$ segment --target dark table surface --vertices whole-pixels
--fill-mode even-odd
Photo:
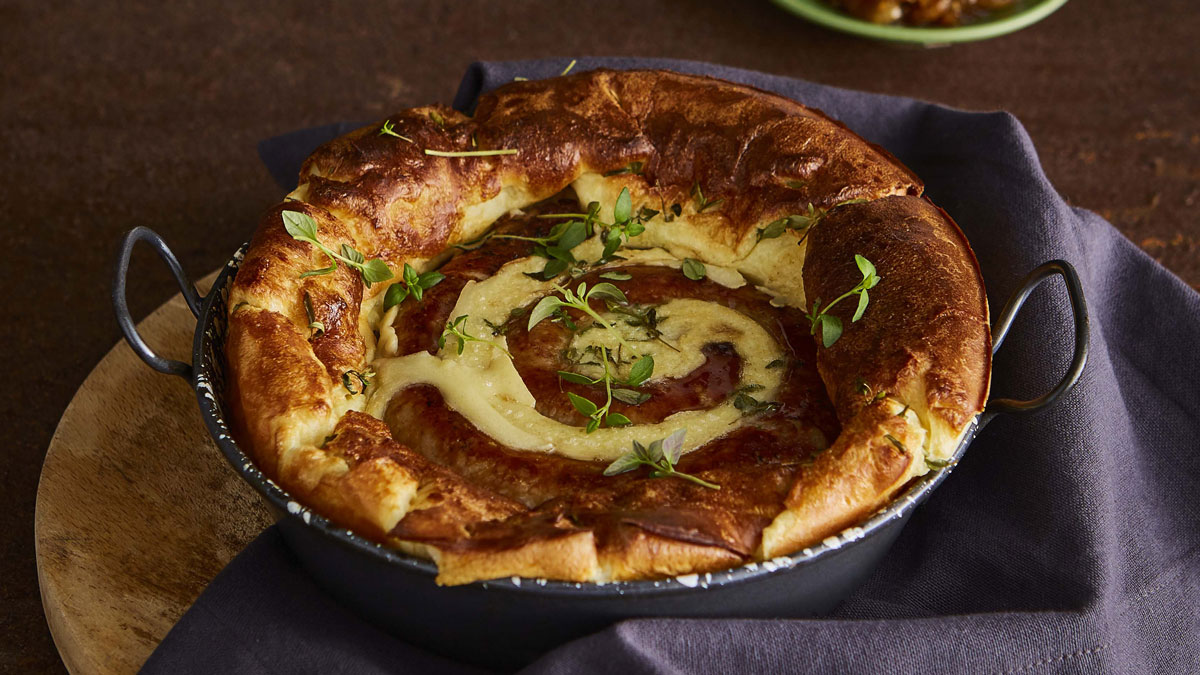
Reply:
[[[124,3],[119,9],[92,2],[0,2],[0,146],[5,174],[0,182],[0,214],[7,256],[0,268],[0,303],[10,382],[0,397],[11,425],[0,481],[0,671],[61,671],[38,597],[32,533],[36,486],[42,458],[61,413],[87,373],[119,337],[107,296],[117,236],[138,224],[160,231],[195,277],[217,268],[250,233],[258,213],[282,196],[256,157],[256,141],[285,131],[334,121],[372,119],[412,105],[451,101],[464,68],[473,61],[587,55],[647,55],[712,61],[848,87],[920,98],[969,109],[1012,111],[1029,129],[1049,177],[1071,203],[1094,210],[1194,287],[1200,288],[1200,227],[1194,214],[1200,193],[1200,51],[1194,48],[1200,17],[1193,0],[1132,3],[1125,0],[1075,0],[1045,21],[1021,32],[982,43],[935,49],[891,46],[833,33],[793,17],[765,1],[475,2],[350,2],[319,8],[290,2]],[[143,317],[177,291],[153,255],[141,250],[135,257],[129,292],[133,315]]]

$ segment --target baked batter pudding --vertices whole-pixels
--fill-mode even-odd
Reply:
[[[666,72],[601,70],[542,81],[512,83],[482,98],[473,118],[440,106],[408,110],[332,141],[306,160],[297,189],[264,216],[231,290],[227,354],[237,434],[263,470],[300,501],[365,536],[436,562],[443,585],[510,576],[601,582],[714,571],[790,553],[856,524],[886,504],[910,480],[945,462],[986,399],[991,361],[986,299],[974,255],[953,220],[923,197],[920,181],[893,157],[816,111],[775,95],[719,80]]]

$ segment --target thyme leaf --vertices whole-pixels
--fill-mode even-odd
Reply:
[[[640,161],[635,161],[622,168],[606,172],[602,174],[604,177],[608,177],[625,174],[641,174],[644,168],[644,162]]]
[[[420,275],[409,263],[405,263],[400,281],[391,285],[387,290],[384,297],[384,312],[400,304],[411,295],[418,302],[422,301],[424,292],[440,283],[445,279],[445,275],[435,270]]]
[[[412,139],[402,135],[394,131],[394,124],[389,120],[385,120],[379,132],[379,135],[386,135],[395,137],[410,143],[415,143]]]
[[[613,389],[613,383],[637,386],[645,382],[653,372],[654,364],[652,356],[647,355],[640,358],[633,366],[628,377],[624,379],[617,377],[614,368],[610,368],[612,352],[607,347],[598,347],[598,354],[603,371],[602,376],[598,379],[589,378],[580,374],[567,371],[557,371],[562,379],[579,384],[596,385],[603,383],[606,395],[605,403],[601,406],[583,396],[571,392],[567,393],[568,399],[579,413],[589,419],[585,427],[585,432],[590,434],[602,425],[609,427],[627,426],[633,423],[625,415],[610,411],[614,398],[627,403],[636,399],[635,406],[648,399],[649,395],[636,392],[631,390]]]
[[[342,244],[340,253],[336,253],[320,242],[317,237],[318,224],[315,219],[306,213],[295,211],[283,211],[281,215],[287,233],[298,241],[309,243],[325,254],[332,263],[329,267],[303,272],[300,276],[305,277],[329,274],[336,270],[339,260],[358,271],[367,289],[374,283],[384,281],[393,278],[393,272],[383,260],[377,258],[367,261],[362,254],[347,244]]]
[[[608,299],[627,306],[628,301],[624,293],[611,283],[605,282],[598,283],[589,288],[586,282],[582,282],[573,290],[555,285],[554,288],[563,296],[548,295],[540,300],[534,307],[527,324],[527,330],[531,330],[539,323],[552,315],[561,308],[572,308],[587,314],[599,325],[613,332],[622,346],[628,346],[615,324],[606,320],[590,307],[590,301]]]
[[[461,315],[447,323],[445,328],[438,340],[439,349],[444,348],[448,337],[453,337],[458,339],[457,354],[462,356],[467,342],[477,342],[488,345],[500,351],[512,359],[511,353],[497,342],[476,337],[469,334],[466,329],[465,324],[470,315]]]
[[[701,213],[710,208],[718,206],[725,200],[721,198],[714,200],[708,200],[705,196],[699,182],[696,182],[692,189],[692,195],[697,213]]]
[[[776,238],[782,235],[787,230],[793,230],[801,234],[802,242],[811,228],[827,216],[830,211],[846,205],[866,202],[866,199],[857,198],[839,202],[829,209],[815,207],[811,202],[808,204],[806,212],[791,214],[770,222],[765,226],[757,230],[757,240]]]
[[[613,476],[646,466],[651,469],[650,478],[676,478],[689,481],[708,489],[719,490],[720,486],[690,474],[676,470],[675,467],[681,456],[686,429],[680,429],[663,439],[657,440],[646,446],[635,440],[630,451],[620,456],[604,470],[604,476]]]
[[[863,256],[856,254],[855,261],[863,277],[859,283],[849,290],[822,307],[819,298],[813,303],[812,310],[806,315],[811,325],[810,333],[815,335],[817,330],[821,330],[822,343],[826,349],[830,347],[840,338],[843,331],[843,324],[839,317],[828,314],[829,310],[840,301],[853,295],[859,296],[857,309],[852,317],[852,322],[859,321],[865,312],[869,301],[867,294],[868,289],[874,288],[881,280],[873,264]]]
[[[692,258],[685,258],[682,264],[681,269],[684,275],[689,279],[694,281],[698,281],[705,278],[707,274],[705,265],[701,262]]]
[[[780,406],[779,402],[771,401],[760,401],[744,391],[740,391],[735,397],[733,403],[735,408],[739,410],[745,416],[753,415],[777,410]]]

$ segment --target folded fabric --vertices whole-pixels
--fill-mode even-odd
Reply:
[[[1065,258],[1079,269],[1091,311],[1091,357],[1075,391],[1049,409],[1026,416],[1001,416],[981,433],[953,474],[920,509],[870,580],[828,618],[801,620],[631,620],[556,649],[527,668],[529,673],[742,672],[1200,672],[1200,386],[1200,295],[1153,261],[1095,214],[1068,205],[1044,176],[1030,139],[1015,117],[1002,112],[970,113],[907,99],[856,92],[710,64],[650,59],[581,59],[574,68],[665,68],[734,80],[784,95],[826,112],[897,156],[927,182],[927,194],[959,222],[979,258],[994,314],[1028,271],[1050,259]],[[219,575],[146,663],[146,672],[475,672],[470,668],[436,657],[366,624],[325,596],[302,571],[272,527]],[[994,362],[993,394],[1027,398],[1049,390],[1062,376],[1074,345],[1070,309],[1060,282],[1039,287]],[[454,105],[469,112],[478,96],[517,77],[538,78],[559,74],[561,61],[473,64],[463,80]],[[307,152],[345,128],[332,126],[271,139],[260,147],[265,162],[287,188]]]

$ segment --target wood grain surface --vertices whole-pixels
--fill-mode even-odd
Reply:
[[[181,379],[152,371],[122,342],[112,349],[86,379],[65,412],[48,449],[39,485],[35,518],[35,541],[39,580],[47,621],[65,664],[72,673],[127,673],[136,671],[217,572],[272,520],[263,501],[228,465],[203,426],[192,388]],[[189,351],[196,321],[178,294],[138,325],[151,347],[179,354]]]

